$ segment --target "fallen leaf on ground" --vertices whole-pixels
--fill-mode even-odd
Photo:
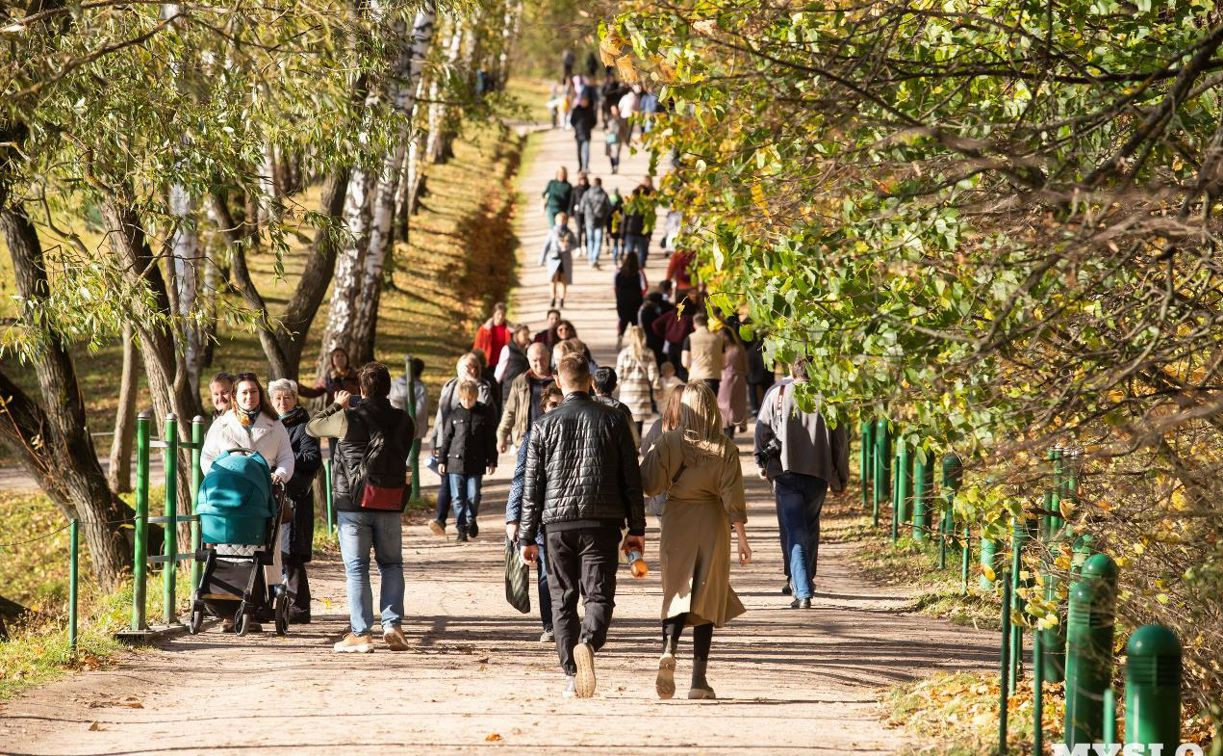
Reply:
[[[502,736],[498,733],[493,732],[486,736],[485,741],[488,742],[499,742],[503,740]]]
[[[103,728],[99,722],[95,721],[90,724],[88,731],[101,731]]]

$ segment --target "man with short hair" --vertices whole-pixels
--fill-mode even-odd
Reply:
[[[580,94],[578,104],[571,110],[570,121],[573,127],[577,149],[579,171],[589,171],[590,145],[593,130],[597,123],[597,116],[588,94],[584,92]]]
[[[383,363],[371,362],[362,367],[357,376],[362,402],[350,409],[352,396],[345,390],[336,391],[334,402],[305,426],[309,436],[340,439],[333,462],[333,503],[337,513],[340,548],[346,571],[351,631],[332,648],[341,653],[369,653],[374,650],[372,596],[369,574],[369,553],[372,546],[381,577],[380,601],[383,638],[391,650],[400,651],[409,649],[402,630],[404,586],[402,555],[402,513],[407,500],[408,459],[415,428],[409,414],[392,406],[388,398],[391,386],[389,370]]]
[[[532,342],[543,344],[550,349],[554,347],[555,328],[561,319],[561,313],[559,309],[548,309],[546,316],[546,327],[534,335]]]
[[[549,567],[548,581],[553,607],[553,625],[560,663],[568,681],[563,695],[590,698],[595,691],[594,653],[605,644],[613,609],[622,525],[629,529],[622,548],[644,552],[645,515],[637,453],[625,414],[592,400],[589,366],[582,356],[572,355],[562,359],[557,369],[558,382],[566,397],[559,408],[537,420],[531,428],[524,479],[523,514],[519,535],[525,560],[534,562],[539,551],[534,538],[544,526]],[[579,593],[585,594],[584,615],[579,624],[577,608]]]
[[[592,181],[592,185],[582,195],[576,206],[576,212],[583,222],[589,264],[592,269],[600,269],[599,260],[604,237],[604,228],[612,209],[610,199],[602,187],[602,180],[596,176]]]
[[[507,451],[511,443],[515,445],[520,444],[528,429],[539,413],[539,400],[544,389],[554,381],[550,364],[551,351],[544,344],[536,343],[530,346],[527,353],[529,369],[512,381],[504,409],[497,429],[498,451],[502,453]]]
[[[630,429],[633,433],[635,447],[640,447],[640,438],[638,424],[630,408],[625,404],[616,399],[613,394],[618,383],[618,376],[613,368],[604,366],[597,369],[594,374],[593,379],[594,397],[597,402],[616,409],[624,413],[630,424]]]
[[[719,390],[724,348],[724,342],[721,335],[710,332],[708,325],[708,315],[702,311],[693,316],[693,330],[687,337],[683,343],[681,359],[683,367],[688,371],[687,380],[691,381],[703,380],[717,396]]]

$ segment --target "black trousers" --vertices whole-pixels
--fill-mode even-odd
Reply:
[[[302,557],[291,555],[282,551],[282,561],[291,607],[304,611],[309,612],[311,597],[306,565]]]
[[[549,529],[546,533],[548,564],[548,583],[552,604],[554,633],[561,667],[568,676],[577,673],[572,651],[579,642],[586,642],[596,651],[604,645],[613,613],[618,563],[618,550],[621,538],[619,528],[604,528],[561,530]],[[579,622],[577,608],[579,593],[584,594],[585,617]]]

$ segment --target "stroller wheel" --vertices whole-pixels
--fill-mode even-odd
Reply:
[[[285,593],[279,592],[275,600],[273,609],[275,629],[277,634],[282,636],[286,634],[288,629],[288,598]]]
[[[203,622],[204,616],[203,607],[198,604],[193,604],[192,612],[188,627],[189,634],[195,635],[199,633]]]
[[[244,636],[247,634],[252,618],[251,612],[247,611],[243,611],[235,617],[235,631],[237,636]]]

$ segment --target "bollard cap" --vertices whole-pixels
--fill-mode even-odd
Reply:
[[[147,420],[151,419],[152,414],[150,410],[141,410],[137,415],[137,420]]]
[[[205,423],[205,418],[201,415],[195,415],[192,419],[192,424],[201,423]]]
[[[1180,657],[1182,653],[1182,647],[1175,633],[1166,627],[1160,625],[1150,624],[1139,628],[1131,635],[1126,648],[1127,657]]]
[[[177,421],[177,415],[172,411],[166,414],[165,419],[168,421]]]
[[[1080,574],[1085,578],[1098,578],[1110,583],[1115,583],[1118,575],[1118,568],[1115,561],[1106,554],[1097,553],[1086,560]]]

